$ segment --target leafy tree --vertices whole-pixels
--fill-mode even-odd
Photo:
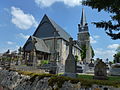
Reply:
[[[120,44],[116,50],[118,52],[120,52]]]
[[[79,56],[75,55],[75,59],[77,63],[79,60],[78,61],[78,57]]]
[[[18,54],[21,54],[23,50],[23,48],[21,47],[19,47],[18,52]]]
[[[84,60],[86,57],[86,45],[84,45],[80,48],[82,49],[81,55],[81,59]]]
[[[9,48],[6,53],[9,54],[10,52]]]
[[[114,56],[114,62],[116,63],[120,63],[120,45],[116,50],[117,52]]]
[[[86,57],[86,52],[87,50],[86,45],[84,45],[81,47],[82,50],[81,54],[81,58],[83,61]],[[92,47],[91,48],[92,58],[93,58],[95,54],[94,55],[94,51]]]
[[[109,62],[110,67],[113,63],[114,62],[109,61]]]
[[[84,5],[91,7],[93,9],[97,9],[98,11],[99,12],[103,10],[107,12],[113,14],[109,16],[111,17],[111,19],[107,21],[95,22],[92,23],[95,24],[97,28],[104,28],[106,33],[108,34],[106,35],[108,35],[113,39],[120,39],[120,0],[85,0],[81,3]]]

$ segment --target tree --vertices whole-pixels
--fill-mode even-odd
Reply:
[[[120,52],[120,44],[116,50],[118,52]]]
[[[86,45],[84,45],[80,48],[82,49],[81,55],[81,59],[84,60],[86,57]]]
[[[75,55],[75,59],[77,63],[79,60],[78,61],[78,57],[79,56]]]
[[[109,35],[112,39],[116,40],[114,39],[120,39],[120,0],[86,0],[82,2],[82,4],[90,7],[93,9],[97,9],[98,11],[99,12],[103,10],[107,12],[113,14],[109,17],[111,17],[111,19],[107,21],[95,22],[92,23],[95,24],[97,28],[104,28],[106,33],[108,34],[106,35]]]
[[[114,55],[114,62],[116,63],[120,63],[120,52],[118,52],[118,53]]]
[[[114,62],[109,61],[109,62],[110,67],[113,63]]]
[[[11,53],[10,52],[9,48],[6,53],[7,54]]]
[[[86,52],[87,50],[86,45],[82,45],[81,47],[82,51],[81,54],[81,58],[83,61],[86,57]],[[95,55],[94,51],[91,45],[91,47],[92,59]]]
[[[117,52],[114,56],[114,62],[116,63],[120,63],[120,45],[116,50]]]
[[[18,54],[21,54],[23,50],[23,48],[21,47],[19,47],[18,52]]]

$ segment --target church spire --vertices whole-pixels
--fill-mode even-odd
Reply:
[[[88,26],[86,21],[86,17],[85,12],[83,7],[82,10],[82,14],[80,24],[78,24],[78,28],[79,32],[89,31],[88,30]]]
[[[85,13],[84,8],[82,8],[82,12],[81,21],[81,26],[86,26],[84,25],[88,22],[86,22],[86,17]]]
[[[78,24],[78,39],[79,45],[80,47],[84,47],[85,51],[86,49],[85,53],[86,57],[81,59],[84,61],[82,62],[86,63],[90,63],[91,61],[91,57],[92,59],[91,54],[92,56],[91,51],[90,39],[90,35],[88,29],[88,25],[86,21],[86,17],[85,12],[83,7],[82,10],[82,14],[80,24]]]

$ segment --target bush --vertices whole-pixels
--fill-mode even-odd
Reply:
[[[77,63],[79,60],[78,61],[78,57],[79,56],[75,55],[75,59]]]
[[[49,60],[41,60],[41,65],[48,64],[49,62]]]

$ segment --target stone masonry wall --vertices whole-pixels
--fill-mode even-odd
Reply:
[[[0,90],[120,90],[120,88],[115,88],[108,86],[104,86],[94,85],[90,88],[84,88],[82,87],[80,82],[76,83],[78,84],[73,84],[68,81],[64,82],[61,88],[57,89],[58,88],[57,84],[53,84],[55,85],[52,87],[48,85],[48,79],[49,81],[50,77],[45,77],[41,79],[39,77],[35,77],[33,80],[30,76],[26,76],[24,75],[18,74],[18,72],[8,70],[4,70],[0,69]]]

